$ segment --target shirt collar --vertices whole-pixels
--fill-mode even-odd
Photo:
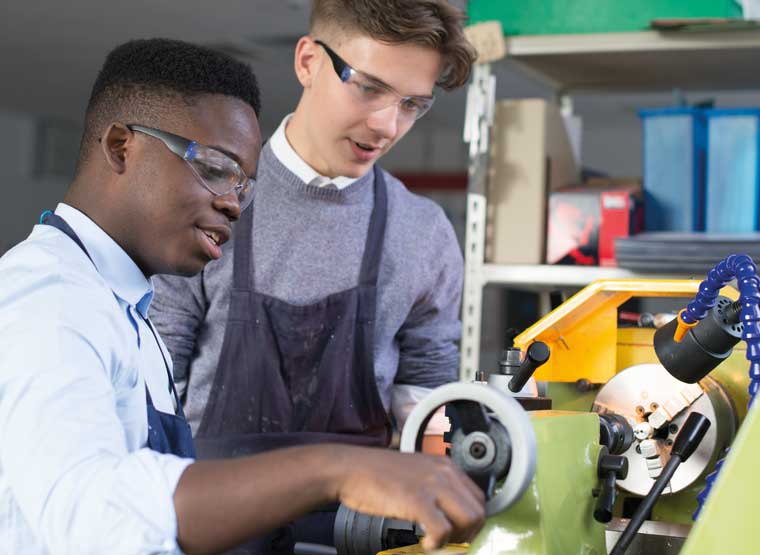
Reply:
[[[292,172],[300,179],[308,184],[318,177],[323,177],[331,182],[339,189],[343,189],[354,183],[359,178],[352,178],[343,176],[339,176],[331,179],[322,176],[317,172],[307,163],[302,158],[293,148],[288,141],[285,130],[293,114],[291,113],[285,117],[269,141],[273,152],[280,162]]]
[[[82,212],[64,203],[59,203],[54,212],[64,219],[75,232],[87,250],[98,272],[106,281],[116,296],[122,299],[128,304],[135,307],[142,316],[146,318],[153,295],[153,288],[152,283],[142,272],[137,265],[131,258],[109,235],[92,220]]]

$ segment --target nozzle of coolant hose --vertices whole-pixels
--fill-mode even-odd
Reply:
[[[673,338],[674,342],[679,343],[682,341],[688,330],[694,327],[698,324],[698,320],[692,323],[689,323],[684,320],[684,314],[686,313],[686,309],[682,309],[678,314],[676,318],[676,328],[673,334]]]
[[[741,306],[727,297],[719,296],[715,304],[707,313],[703,319],[693,324],[684,324],[682,318],[683,311],[672,321],[655,332],[653,343],[657,357],[665,369],[678,380],[688,383],[695,383],[703,378],[730,355],[734,346],[742,339],[742,328],[740,318]]]

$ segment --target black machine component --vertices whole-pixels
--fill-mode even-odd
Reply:
[[[715,305],[696,326],[688,330],[681,342],[675,342],[674,336],[678,323],[677,318],[657,330],[654,336],[654,348],[659,360],[669,373],[679,380],[688,383],[696,383],[704,377],[731,354],[733,346],[737,344],[741,338],[743,329],[740,320],[740,304],[724,296],[718,296]]]
[[[509,470],[511,459],[511,443],[506,429],[497,421],[489,415],[481,404],[472,401],[460,400],[449,403],[446,407],[446,413],[452,421],[452,431],[444,434],[444,440],[450,443],[449,454],[454,461],[484,492],[488,499],[492,496],[496,482],[505,477]]]
[[[548,346],[544,342],[536,341],[529,346],[526,352],[525,359],[521,361],[521,350],[509,347],[505,352],[499,365],[501,374],[513,376],[508,385],[510,390],[514,393],[520,392],[537,368],[544,364],[549,359],[550,353]]]
[[[618,455],[625,453],[632,444],[634,439],[633,430],[627,420],[623,416],[612,413],[599,414],[600,422],[600,444],[606,447],[611,454]]]
[[[364,555],[416,544],[423,533],[411,522],[364,514],[340,505],[336,517],[334,528],[334,537],[336,550],[338,555]]]
[[[502,352],[502,356],[499,365],[499,375],[511,377],[506,385],[510,392],[518,395],[535,371],[549,359],[550,353],[548,346],[544,342],[536,341],[529,346],[523,360],[521,350],[510,346]],[[544,397],[525,397],[515,396],[515,398],[526,411],[551,409],[551,399]],[[503,382],[498,382],[497,387],[503,387]]]
[[[628,459],[622,456],[632,445],[634,437],[632,428],[626,419],[621,415],[608,412],[599,415],[600,427],[600,443],[602,447],[598,460],[597,473],[601,481],[601,487],[593,492],[597,500],[593,514],[596,521],[606,524],[611,521],[615,502],[617,496],[616,485],[617,480],[626,480],[628,473]]]
[[[503,351],[499,365],[499,373],[503,375],[513,376],[518,372],[522,362],[522,353],[519,348],[509,347]]]
[[[521,391],[536,369],[545,363],[549,359],[550,353],[548,346],[544,342],[536,341],[528,347],[525,358],[519,368],[517,372],[513,377],[509,384],[509,389],[514,393]]]
[[[601,487],[593,492],[597,499],[593,515],[598,522],[607,523],[611,521],[613,509],[617,495],[616,490],[616,480],[626,480],[628,473],[628,459],[621,455],[629,449],[633,442],[634,437],[632,428],[624,416],[609,412],[599,415],[600,427],[600,443],[602,447],[598,460],[597,473],[601,481]]]
[[[525,411],[552,410],[552,399],[548,397],[513,397]]]
[[[610,454],[606,446],[602,446],[598,462],[597,470],[598,476],[601,480],[601,486],[599,490],[595,490],[594,494],[597,499],[593,515],[598,522],[607,523],[611,521],[613,509],[616,498],[616,479],[624,480],[627,476],[628,472],[628,458],[615,454]]]
[[[710,420],[700,413],[692,412],[687,419],[674,441],[671,451],[669,460],[647,495],[641,503],[610,553],[610,555],[622,555],[626,550],[666,486],[681,463],[686,461],[693,453],[699,445],[710,426]]]

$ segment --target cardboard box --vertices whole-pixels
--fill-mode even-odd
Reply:
[[[486,262],[498,264],[540,264],[545,261],[546,245],[545,235],[548,192],[578,182],[578,170],[564,122],[558,107],[541,99],[522,99],[497,102],[492,136],[487,193],[487,215],[485,257]]]
[[[547,262],[551,264],[617,266],[615,258],[615,238],[632,236],[642,229],[643,217],[643,209],[641,189],[639,185],[618,185],[609,187],[591,187],[569,188],[554,192],[550,195],[549,204],[547,251]]]

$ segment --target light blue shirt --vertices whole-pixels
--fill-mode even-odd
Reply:
[[[148,434],[145,383],[158,411],[174,412],[168,377],[160,349],[172,364],[163,343],[158,344],[144,320],[154,288],[127,253],[86,215],[62,203],[55,210],[77,233],[93,261],[68,237],[53,226],[36,225],[28,238],[0,258],[0,552],[16,554],[128,554],[179,553],[173,496],[179,477],[192,460],[157,453],[146,448]]]

